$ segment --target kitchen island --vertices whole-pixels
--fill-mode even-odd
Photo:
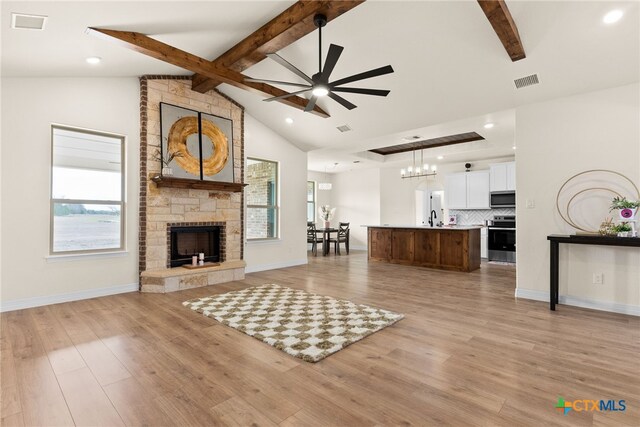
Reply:
[[[368,231],[368,259],[371,260],[441,269],[470,272],[479,268],[481,256],[480,247],[480,227],[453,226],[435,227],[390,225],[367,225]]]

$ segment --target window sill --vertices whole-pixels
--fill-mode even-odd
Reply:
[[[49,255],[44,257],[47,263],[64,262],[69,261],[84,260],[106,258],[123,257],[128,255],[130,251],[114,251],[110,252],[101,252],[81,254],[71,254]]]
[[[260,245],[264,245],[281,243],[283,239],[279,238],[266,238],[262,239],[250,239],[245,242],[249,245],[253,245],[255,244]]]

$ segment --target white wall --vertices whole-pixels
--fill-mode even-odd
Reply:
[[[356,249],[365,249],[367,245],[367,231],[361,225],[380,224],[380,169],[366,169],[334,174],[333,178],[334,183],[331,196],[332,206],[336,206],[336,213],[331,225],[336,225],[340,222],[350,222],[350,247]]]
[[[1,183],[2,213],[1,217],[2,243],[1,301],[3,309],[40,304],[70,298],[137,289],[138,278],[137,273],[138,244],[139,84],[137,78],[2,78],[2,158]],[[97,257],[48,262],[46,258],[49,250],[49,213],[51,148],[51,123],[63,124],[126,135],[127,190],[126,231],[127,252],[124,256],[107,258]]]
[[[557,191],[566,179],[579,172],[591,169],[610,169],[624,174],[638,185],[640,181],[640,86],[634,84],[521,107],[516,110],[517,160],[518,221],[517,234],[517,295],[548,300],[549,278],[549,245],[545,237],[552,233],[570,234],[576,231],[562,221],[556,211],[555,202]],[[560,295],[569,297],[575,304],[588,305],[640,314],[640,249],[573,245],[561,245],[560,258]],[[596,272],[604,272],[604,285],[592,285],[592,275]],[[605,210],[593,213],[596,224],[610,214]],[[525,209],[525,202],[528,198],[535,201],[535,209]]]
[[[247,242],[245,248],[244,257],[247,263],[246,271],[250,272],[303,264],[307,264],[306,225],[306,198],[307,158],[306,154],[251,116],[245,112],[245,157],[255,157],[279,162],[280,235],[278,240]]]

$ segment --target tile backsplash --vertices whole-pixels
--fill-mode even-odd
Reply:
[[[473,225],[484,224],[484,220],[491,220],[496,215],[515,215],[515,208],[504,208],[500,209],[474,210],[449,210],[450,215],[456,214],[458,217],[456,222],[460,225]]]

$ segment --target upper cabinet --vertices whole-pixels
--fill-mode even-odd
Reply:
[[[466,173],[457,173],[453,174],[445,175],[445,194],[448,209],[466,209],[467,201],[467,194]]]
[[[490,184],[490,176],[489,171],[466,172],[451,174],[445,176],[445,196],[447,200],[447,209],[490,209],[490,203],[489,192]]]
[[[515,162],[507,162],[503,163],[499,163],[490,165],[490,192],[505,191],[515,191],[516,187],[516,183]]]

